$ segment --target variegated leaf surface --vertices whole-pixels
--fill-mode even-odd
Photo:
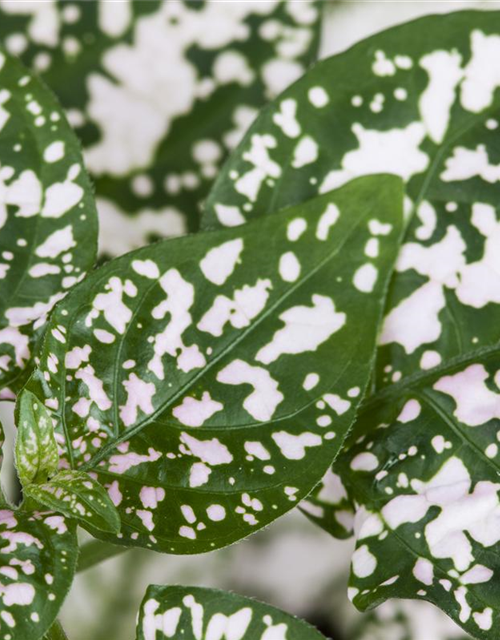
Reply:
[[[5,640],[39,640],[52,624],[61,606],[73,580],[78,553],[76,526],[59,514],[53,512],[33,511],[29,512],[11,508],[2,496],[0,500],[0,639]],[[0,450],[4,440],[3,432],[0,427]]]
[[[47,507],[79,521],[81,525],[92,530],[96,529],[105,532],[118,533],[120,529],[120,517],[109,495],[99,482],[84,472],[66,469],[59,472],[47,482],[30,484],[24,487],[24,495]]]
[[[87,166],[96,182],[101,226],[101,251],[114,256],[146,244],[153,237],[164,237],[199,228],[199,202],[204,198],[224,159],[256,116],[259,108],[300,76],[315,58],[319,36],[321,2],[218,2],[179,0],[56,2],[23,3],[4,0],[0,3],[0,37],[6,47],[39,73],[61,100],[84,146]],[[117,224],[122,232],[116,235]]]
[[[425,598],[437,604],[476,637],[494,638],[498,610],[495,518],[484,504],[497,505],[497,415],[496,356],[499,334],[498,221],[497,150],[500,76],[495,52],[500,52],[500,14],[496,12],[465,12],[425,18],[370,38],[344,54],[320,63],[265,111],[223,173],[208,202],[207,226],[217,223],[235,224],[279,205],[297,201],[363,173],[384,169],[402,175],[407,181],[407,206],[413,213],[390,290],[386,317],[381,334],[373,392],[380,391],[354,431],[353,441],[364,431],[367,437],[339,460],[335,469],[353,501],[361,505],[358,544],[353,571],[354,604],[365,609],[391,596]],[[345,491],[328,502],[319,498],[324,482],[304,507],[324,527],[339,535],[339,513],[346,517]],[[394,528],[382,516],[390,501],[403,505],[410,494],[408,517],[415,521],[397,520]],[[298,168],[284,159],[299,158],[300,145],[307,136],[320,143],[308,164]],[[486,538],[470,531],[468,516],[483,523]],[[432,537],[449,517],[449,529],[442,530],[441,548]],[[462,548],[462,557],[439,556]],[[365,558],[366,565],[357,576],[356,565]],[[444,484],[435,498],[423,498]],[[260,144],[266,161],[254,153]],[[362,525],[365,509],[372,513]]]
[[[79,144],[66,121],[61,109],[49,91],[14,58],[0,50],[0,399],[12,399],[27,377],[35,344],[42,333],[46,317],[55,303],[79,280],[92,265],[95,258],[97,231],[97,219],[91,186],[83,168]]]
[[[250,598],[219,590],[196,587],[150,585],[147,590],[139,612],[136,640],[164,640],[181,637],[185,640],[223,640],[227,638],[233,640],[325,640],[324,636],[304,621],[273,607]]]
[[[498,346],[470,354],[432,371],[421,373],[395,384],[372,398],[365,406],[358,421],[349,447],[336,462],[336,467],[358,507],[356,518],[357,547],[353,557],[350,596],[359,608],[366,609],[390,597],[414,598],[427,600],[439,606],[473,637],[492,640],[497,638],[500,613],[498,579],[500,572],[500,508],[498,475],[500,383]]]
[[[24,486],[45,481],[57,472],[59,462],[57,445],[54,434],[54,429],[51,415],[42,402],[27,390],[23,390],[19,396],[16,407],[16,415],[15,419],[17,430],[15,459],[17,471],[20,482]]]
[[[71,585],[75,570],[78,552],[76,526],[61,515],[50,512],[37,512],[29,513],[7,507],[0,509],[0,639],[5,640],[25,640],[29,638],[35,640],[41,638],[53,622]]]
[[[38,368],[28,386],[53,411],[62,466],[92,472],[107,489],[122,518],[122,532],[113,541],[176,553],[203,552],[242,539],[293,507],[321,478],[338,451],[351,424],[371,371],[374,345],[388,277],[398,249],[402,226],[402,188],[400,178],[374,175],[351,183],[339,190],[244,227],[160,242],[117,259],[91,274],[54,312]],[[366,256],[366,245],[375,238],[381,247],[377,257]]]
[[[500,174],[497,164],[497,149],[500,139],[498,123],[500,75],[495,62],[500,50],[500,11],[468,11],[422,18],[371,37],[346,52],[315,64],[301,79],[263,110],[223,170],[207,200],[204,228],[234,225],[307,199],[342,184],[356,176],[377,172],[396,173],[406,181],[407,209],[414,211],[406,236],[407,243],[399,259],[388,302],[388,311],[380,340],[376,387],[386,386],[411,373],[433,367],[472,348],[493,344],[500,338],[500,282],[495,269],[496,243],[500,231],[493,208],[498,204]]]
[[[342,479],[335,468],[328,470],[324,476],[307,498],[300,503],[300,508],[313,522],[338,539],[348,539],[354,534],[354,519],[356,508],[351,495],[347,490]]]

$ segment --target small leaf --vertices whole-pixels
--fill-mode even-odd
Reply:
[[[194,587],[171,586],[167,587],[151,585],[148,588],[139,613],[136,640],[164,640],[181,637],[185,640],[222,640],[226,638],[233,640],[325,640],[324,636],[313,627],[301,620],[280,610],[255,600],[219,590]]]
[[[97,218],[91,184],[83,168],[80,144],[70,128],[60,107],[49,90],[16,59],[0,50],[0,399],[13,399],[24,383],[34,365],[32,361],[33,351],[43,332],[47,316],[52,308],[93,264],[96,252]],[[58,340],[64,340],[64,325],[52,328]]]
[[[352,182],[344,188],[244,227],[171,240],[138,250],[111,262],[90,275],[67,300],[58,305],[51,318],[51,328],[64,322],[68,330],[63,344],[48,331],[38,369],[28,388],[55,409],[62,464],[97,474],[97,480],[106,487],[123,520],[120,537],[105,538],[122,544],[145,546],[172,553],[195,553],[222,547],[249,535],[289,510],[317,484],[342,445],[369,378],[378,323],[384,300],[386,281],[392,267],[402,229],[401,184],[400,179],[376,176]],[[365,245],[376,236],[380,250],[377,257],[366,256]],[[55,357],[60,366],[50,367]]]
[[[15,418],[17,429],[17,434],[15,452],[16,466],[19,478],[23,486],[33,483],[43,483],[57,472],[59,459],[52,418],[48,410],[38,398],[28,390],[23,390],[18,399],[16,407]]]
[[[50,508],[71,518],[77,519],[84,527],[117,534],[120,530],[120,518],[114,505],[105,489],[87,473],[79,471],[62,470],[48,482],[41,484],[29,485],[24,488],[25,495]]]
[[[65,107],[85,149],[86,163],[96,185],[101,226],[100,250],[115,256],[147,244],[153,238],[177,235],[198,229],[201,203],[231,149],[235,146],[264,103],[297,79],[315,59],[318,47],[322,3],[316,0],[300,3],[286,1],[225,3],[184,0],[156,2],[77,2],[69,7],[63,2],[38,3],[33,10],[28,3],[0,2],[0,37],[8,48],[16,39],[11,34],[23,34],[27,46],[19,53],[24,63],[40,74]],[[90,32],[93,47],[84,46]]]
[[[2,576],[0,591],[0,613],[2,638],[13,640],[37,639],[42,637],[53,623],[71,585],[75,571],[78,553],[76,526],[62,516],[51,513],[28,513],[3,508],[0,512],[0,572]]]

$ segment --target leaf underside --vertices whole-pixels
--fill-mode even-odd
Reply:
[[[100,251],[114,256],[147,244],[153,238],[182,234],[186,230],[195,231],[199,225],[199,207],[229,151],[235,146],[263,104],[299,77],[317,56],[321,3],[255,2],[234,3],[148,0],[140,2],[58,2],[50,3],[0,3],[0,40],[43,78],[62,102],[84,147],[87,166],[95,181],[101,222]],[[167,60],[168,64],[158,64],[158,60]]]
[[[91,186],[83,168],[79,144],[51,93],[15,59],[0,49],[0,399],[11,399],[22,386],[33,366],[32,359],[34,348],[42,333],[47,315],[53,306],[85,273],[93,264],[96,249],[97,219]]]
[[[303,506],[309,515],[329,531],[344,538],[352,527],[353,503],[359,506],[357,520],[358,545],[351,580],[355,604],[364,610],[392,596],[427,599],[441,607],[474,637],[495,639],[498,615],[498,526],[495,522],[498,499],[498,429],[500,306],[498,189],[500,12],[465,12],[424,18],[383,32],[316,66],[261,114],[222,172],[206,204],[205,228],[234,224],[307,199],[357,176],[379,171],[399,174],[406,182],[406,208],[411,217],[391,285],[379,343],[372,391],[375,395],[355,427],[350,448]],[[383,515],[393,500],[408,505],[407,519],[393,528]],[[256,149],[262,147],[267,155],[263,171],[258,174]],[[487,533],[479,534],[467,518],[475,518]],[[424,510],[423,496],[436,491]]]
[[[181,637],[185,640],[200,640],[204,638],[212,640],[221,640],[226,637],[240,640],[324,640],[324,636],[308,624],[280,610],[252,599],[222,591],[197,587],[167,587],[152,585],[148,588],[140,609],[137,626],[137,640],[167,640],[168,638]]]
[[[293,507],[320,479],[339,450],[366,385],[387,278],[397,250],[401,229],[401,184],[398,178],[378,176],[356,181],[342,189],[245,227],[167,241],[127,254],[96,271],[54,310],[50,329],[64,322],[67,329],[62,343],[49,329],[38,369],[27,387],[53,411],[62,466],[95,473],[110,495],[122,518],[122,533],[107,540],[176,553],[197,553],[221,547],[251,534]],[[377,258],[367,258],[364,246],[374,237],[381,247]]]

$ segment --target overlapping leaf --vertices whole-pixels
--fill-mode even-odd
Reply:
[[[36,484],[30,484],[24,488],[24,494],[45,506],[79,521],[82,526],[107,532],[116,533],[120,532],[120,518],[108,494],[102,486],[87,473],[70,470],[62,470],[47,482]]]
[[[361,42],[347,52],[317,63],[303,78],[265,108],[223,170],[208,199],[204,227],[230,226],[305,200],[360,175],[378,172],[396,173],[407,181],[407,207],[416,210],[407,230],[408,245],[401,256],[391,290],[378,359],[377,386],[387,385],[413,372],[432,367],[475,346],[490,345],[500,338],[499,281],[495,269],[495,246],[499,226],[490,207],[498,205],[498,148],[500,132],[498,125],[500,75],[495,58],[500,51],[500,12],[469,11],[425,18],[395,28]]]
[[[300,509],[316,524],[338,539],[350,538],[353,534],[354,518],[356,509],[351,496],[346,489],[342,479],[334,469],[328,469],[326,474],[308,497],[300,503]]]
[[[453,365],[420,375],[399,384],[375,397],[366,407],[356,428],[356,442],[336,463],[343,477],[348,479],[350,492],[360,506],[357,516],[357,549],[354,555],[351,580],[351,596],[356,604],[363,609],[392,596],[422,598],[439,606],[475,638],[497,638],[499,590],[500,510],[498,474],[498,411],[500,395],[497,384],[500,359],[496,348],[481,356],[472,353]]]
[[[41,75],[62,101],[84,145],[88,167],[96,181],[101,223],[101,250],[114,255],[142,246],[154,236],[176,235],[198,227],[198,208],[228,151],[234,147],[263,104],[300,76],[315,57],[318,41],[320,17],[320,2],[194,2],[187,0],[149,0],[138,2],[65,2],[18,3],[7,0],[0,3],[0,37],[8,48]],[[122,233],[115,234],[118,223]]]
[[[59,460],[57,446],[54,435],[53,423],[50,413],[36,397],[25,389],[20,395],[16,407],[16,416],[15,420],[17,429],[16,446],[16,464],[18,476],[22,485],[26,486],[32,483],[39,483],[45,481],[57,472]]]
[[[83,168],[79,145],[51,93],[15,59],[0,50],[0,398],[11,398],[22,384],[31,359],[34,343],[42,331],[48,311],[85,273],[94,262],[97,233],[97,220],[90,184]]]
[[[494,381],[500,322],[498,264],[498,145],[500,13],[466,12],[426,18],[379,34],[339,56],[320,63],[261,116],[222,175],[209,200],[206,225],[235,224],[286,203],[297,202],[358,175],[384,169],[407,179],[408,210],[414,211],[393,280],[379,347],[374,390],[388,388],[365,412],[352,440],[363,430],[367,433],[364,443],[356,445],[338,468],[353,500],[374,513],[361,528],[353,576],[358,607],[373,606],[389,596],[420,597],[434,601],[477,637],[495,638],[495,528],[484,512],[483,491],[489,492],[486,504],[497,504],[497,388]],[[414,511],[394,528],[378,518],[392,499],[424,504],[423,492],[450,481],[453,486]],[[454,517],[449,530],[441,531],[443,548],[471,544],[466,560],[439,556],[424,532],[436,531],[452,510]],[[332,508],[318,497],[323,484],[310,500],[314,517],[338,534],[338,495]],[[472,535],[463,519],[472,513],[488,522],[486,538]],[[373,572],[356,575],[356,564],[364,559]],[[422,569],[425,584],[412,574],[418,560],[417,574]],[[400,421],[396,421],[406,401],[410,402]]]
[[[76,565],[78,550],[75,525],[60,515],[50,512],[27,512],[13,509],[7,505],[2,496],[0,509],[0,637],[15,640],[37,639],[42,637],[53,622],[71,585]],[[3,444],[3,433],[0,429],[0,449]]]
[[[397,251],[401,227],[401,185],[398,177],[376,176],[357,181],[339,190],[246,227],[172,240],[147,247],[110,262],[87,278],[54,312],[38,369],[28,386],[53,412],[63,465],[91,472],[106,486],[122,520],[121,544],[135,544],[175,553],[203,552],[245,537],[293,507],[322,477],[343,441],[368,378],[386,283]],[[378,257],[367,257],[365,247],[373,239],[381,245]],[[64,336],[52,331],[64,323]]]
[[[137,640],[167,640],[168,638],[181,637],[185,640],[222,640],[226,638],[233,640],[324,640],[324,636],[307,623],[280,610],[252,599],[222,591],[197,587],[185,587],[175,586],[167,587],[151,585],[148,588],[140,610],[137,626]]]

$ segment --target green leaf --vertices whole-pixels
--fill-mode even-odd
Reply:
[[[43,330],[47,315],[51,309],[93,264],[96,250],[97,223],[91,185],[83,169],[79,143],[69,127],[60,108],[50,92],[14,58],[0,50],[0,344],[0,399],[12,399],[32,369],[32,351]],[[54,328],[57,335],[62,337],[64,329]]]
[[[120,533],[120,517],[114,505],[105,489],[87,473],[79,471],[62,470],[49,481],[42,484],[32,484],[24,487],[24,494],[42,504],[71,518],[77,519],[84,527],[112,533]]]
[[[19,478],[23,486],[33,483],[43,483],[57,472],[59,460],[57,445],[54,434],[53,422],[49,412],[41,401],[28,390],[23,390],[18,398],[15,415],[17,430],[15,453],[16,466]]]
[[[328,469],[326,474],[310,494],[300,504],[299,508],[315,523],[337,539],[349,539],[353,534],[355,507],[342,479],[334,469]]]
[[[500,102],[500,79],[482,72],[500,49],[500,12],[465,11],[442,16],[431,16],[394,28],[363,41],[346,52],[318,63],[262,112],[221,173],[207,201],[204,227],[209,228],[235,224],[311,198],[357,176],[377,172],[396,173],[406,180],[407,209],[414,212],[407,229],[406,240],[389,293],[388,314],[383,327],[377,361],[376,387],[386,386],[414,372],[426,370],[474,348],[495,344],[500,338],[499,284],[493,256],[498,226],[493,208],[498,205],[497,147],[500,142],[499,112]],[[301,154],[305,164],[293,160]]]
[[[45,636],[45,640],[69,640],[60,623],[57,621],[51,628],[48,634]]]
[[[0,5],[0,40],[40,74],[64,105],[85,149],[87,164],[96,184],[101,222],[100,249],[113,256],[142,246],[155,237],[164,237],[199,228],[199,207],[223,162],[265,102],[299,77],[316,57],[319,36],[321,3],[257,2],[234,3],[150,0],[146,2],[55,2],[33,5],[5,2]]]
[[[62,444],[61,459],[72,468],[93,472],[109,491],[123,521],[120,535],[109,540],[175,553],[202,552],[227,545],[252,533],[292,508],[321,479],[342,444],[368,380],[386,284],[398,247],[401,230],[401,184],[399,178],[379,176],[356,181],[342,189],[248,226],[161,242],[114,260],[92,274],[53,311],[51,328],[63,323],[68,328],[62,343],[49,330],[40,359],[40,365],[28,388],[52,408],[57,419],[56,431]],[[367,258],[364,246],[376,236],[381,246],[378,258]]]
[[[37,639],[42,637],[54,621],[73,580],[78,556],[78,548],[75,523],[56,513],[44,510],[26,511],[9,507],[0,491],[0,637],[15,640]],[[34,415],[46,419],[46,413],[37,400],[32,404],[29,392],[22,392],[17,413],[30,421]],[[0,457],[4,438],[3,430],[0,425]],[[35,472],[39,473],[40,466],[36,465]],[[34,430],[36,438],[40,433]]]
[[[196,587],[172,586],[168,587],[151,585],[148,588],[139,613],[136,640],[164,640],[181,637],[185,640],[276,640],[326,640],[314,627],[301,620],[280,610],[252,599],[219,590]]]
[[[500,354],[496,345],[489,352],[464,354],[460,361],[409,378],[374,396],[363,409],[348,449],[337,461],[336,466],[359,507],[356,517],[357,549],[353,557],[351,580],[351,596],[356,606],[364,610],[391,597],[424,599],[439,606],[474,638],[496,639],[496,621],[500,615],[498,579],[500,572],[500,508],[498,476],[498,423]]]
[[[500,12],[459,12],[444,16],[431,16],[372,37],[343,54],[321,62],[263,113],[222,173],[208,201],[206,226],[240,221],[307,198],[354,176],[384,169],[405,177],[408,211],[413,211],[388,297],[387,313],[380,338],[373,391],[377,393],[355,427],[349,451],[334,466],[349,494],[348,501],[358,503],[358,549],[354,557],[352,583],[354,603],[364,610],[392,596],[426,599],[438,605],[475,637],[495,638],[498,613],[498,545],[495,509],[498,504],[497,383],[500,308],[497,247],[500,224],[498,214],[499,77],[488,72],[500,51]],[[293,107],[301,134],[322,142],[316,160],[296,170],[290,161],[301,138],[287,137],[279,112]],[[268,157],[258,174],[252,148],[265,141]],[[321,524],[327,528],[335,510],[328,509]]]
[[[13,640],[40,639],[53,622],[70,587],[75,570],[78,552],[76,533],[76,527],[62,516],[51,513],[25,513],[17,510],[4,509],[0,511],[0,571],[2,575],[0,591],[0,612],[2,636]]]

